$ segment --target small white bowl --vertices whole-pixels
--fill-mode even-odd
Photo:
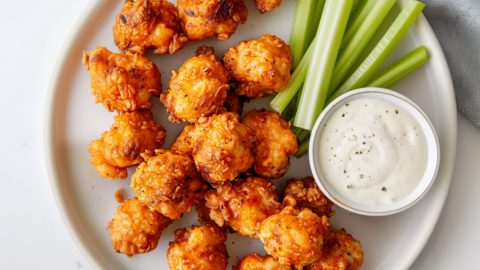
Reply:
[[[440,151],[438,138],[432,124],[424,112],[412,101],[403,95],[391,90],[380,88],[368,87],[350,91],[340,96],[330,103],[323,111],[317,120],[314,127],[310,138],[309,153],[309,160],[311,169],[316,182],[324,194],[333,202],[340,207],[354,213],[369,216],[383,216],[398,213],[407,209],[419,201],[427,192],[435,180],[439,165],[440,157]],[[374,205],[355,202],[340,193],[326,180],[321,168],[319,155],[320,143],[320,138],[326,123],[334,112],[346,103],[359,98],[373,98],[380,99],[393,104],[401,108],[410,114],[417,122],[425,136],[427,147],[427,163],[425,171],[422,177],[416,186],[408,195],[397,201],[391,203]]]

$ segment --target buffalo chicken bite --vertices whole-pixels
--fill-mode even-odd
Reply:
[[[255,160],[253,168],[258,175],[269,178],[279,178],[285,174],[289,166],[289,156],[296,153],[298,149],[298,143],[296,135],[291,129],[290,124],[282,118],[278,113],[269,111],[250,111],[243,117],[242,122],[245,126],[249,127],[254,134],[255,138],[255,143],[254,150]]]
[[[251,253],[246,256],[240,261],[237,264],[232,270],[291,270],[291,267],[288,265],[283,265],[281,264],[271,256],[268,255],[264,256],[255,253]]]
[[[173,71],[169,86],[169,90],[161,95],[161,100],[169,113],[169,120],[173,122],[182,122],[186,121],[193,122],[197,122],[200,117],[207,117],[224,111],[224,104],[227,99],[227,93],[229,89],[229,75],[227,70],[211,51],[206,51],[205,54],[200,54],[189,59],[183,63],[178,72]]]
[[[275,186],[269,181],[259,177],[250,177],[243,179],[232,182],[228,182],[214,190],[207,191],[205,195],[205,206],[210,209],[209,216],[219,226],[229,225],[234,230],[240,234],[247,237],[256,238],[261,224],[267,217],[279,211],[280,207]]]
[[[198,40],[205,39],[209,37],[215,37],[220,40],[228,39],[235,32],[238,25],[245,22],[248,16],[248,10],[243,0],[177,0],[177,6],[182,24],[189,39],[194,40]]]
[[[97,103],[102,103],[107,110],[111,111],[115,110],[120,112],[151,108],[150,97],[159,95],[162,87],[160,73],[157,67],[153,62],[139,54],[127,52],[128,53],[113,53],[102,47],[98,47],[89,54],[84,53],[83,57],[83,61],[90,75],[91,83],[91,89]]]
[[[239,122],[238,115],[230,112],[227,112],[206,118],[202,118],[197,122],[194,130],[191,134],[192,138],[193,151],[192,152],[197,170],[202,176],[206,180],[213,185],[220,185],[228,181],[234,180],[238,176],[250,168],[254,161],[253,148],[254,138],[250,129]]]
[[[114,217],[109,224],[108,228],[112,242],[112,245],[116,251],[130,256],[133,255],[148,252],[156,248],[162,232],[171,222],[171,220],[150,209],[135,197],[125,201],[118,206]]]
[[[126,0],[116,19],[113,29],[114,43],[122,50],[127,50],[142,54],[149,48],[153,46],[155,54],[163,54],[167,53],[172,54],[182,48],[188,39],[184,33],[178,16],[178,12],[173,4],[165,0]]]
[[[333,204],[321,191],[319,187],[317,186],[313,177],[306,177],[302,179],[292,179],[288,180],[287,185],[284,191],[284,196],[290,196],[294,198],[297,203],[297,207],[304,208],[308,208],[320,216],[326,215],[329,218],[334,215]]]
[[[306,270],[359,270],[364,260],[361,243],[343,229],[340,229],[332,232],[325,245],[323,253],[320,259],[312,264],[306,267]]]
[[[260,227],[259,238],[264,243],[264,247],[268,254],[274,257],[282,264],[289,265],[293,265],[298,269],[302,269],[303,267],[316,261],[321,258],[324,243],[329,232],[330,225],[328,219],[324,216],[320,217],[307,208],[304,208],[300,210],[296,209],[291,205],[286,205],[281,212],[272,215],[265,219]]]
[[[292,54],[289,46],[281,39],[273,35],[265,35],[257,39],[241,42],[234,47],[230,48],[228,52],[224,55],[224,61],[225,65],[230,71],[232,75],[239,83],[236,92],[238,95],[245,96],[249,98],[257,98],[281,91],[284,89],[291,77],[290,72],[292,64]]]
[[[218,227],[211,225],[203,225],[203,226],[184,228],[175,231],[175,241],[170,242],[168,251],[167,252],[167,258],[170,269],[181,270],[226,270],[228,262],[228,257],[225,244],[226,236]]]
[[[138,167],[132,177],[131,186],[141,201],[165,216],[172,219],[178,219],[186,212],[202,197],[206,186],[196,172],[193,161],[187,155],[179,154],[166,150],[156,150],[156,155],[149,158]]]
[[[255,0],[255,5],[258,10],[260,13],[264,13],[269,12],[277,8],[281,5],[282,1],[283,0]]]
[[[127,177],[127,168],[140,163],[143,161],[142,154],[146,152],[152,152],[163,144],[166,135],[165,130],[162,126],[155,122],[150,111],[134,111],[115,116],[115,121],[110,130],[102,133],[101,138],[91,142],[89,146],[89,151],[91,155],[90,161],[96,170],[102,177],[114,179]]]

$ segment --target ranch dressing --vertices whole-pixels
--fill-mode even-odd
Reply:
[[[425,137],[417,122],[409,113],[389,102],[380,99],[370,98],[359,98],[348,102],[334,112],[326,123],[320,139],[320,166],[327,181],[340,193],[351,200],[359,203],[371,205],[387,204],[401,199],[410,193],[420,180],[425,172],[427,161],[427,145]]]

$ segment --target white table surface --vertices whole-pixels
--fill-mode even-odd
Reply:
[[[0,97],[0,175],[2,194],[0,201],[0,269],[91,269],[86,259],[75,246],[66,230],[58,213],[50,189],[45,164],[43,144],[43,117],[47,88],[51,72],[58,54],[74,22],[87,4],[86,0],[78,1],[44,0],[9,1],[0,0]],[[459,115],[457,157],[452,184],[445,207],[434,232],[427,245],[411,269],[480,269],[479,250],[480,232],[480,129],[474,126],[463,117]]]

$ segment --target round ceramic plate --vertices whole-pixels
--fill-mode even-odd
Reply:
[[[81,62],[82,50],[90,51],[98,46],[104,46],[113,51],[118,51],[113,42],[111,28],[122,1],[92,1],[77,23],[60,56],[59,61],[53,74],[46,117],[46,155],[53,192],[64,220],[76,243],[84,252],[94,267],[100,269],[167,269],[166,251],[176,229],[196,223],[196,214],[192,211],[168,227],[161,237],[158,248],[152,252],[130,258],[114,252],[106,228],[118,204],[114,198],[114,191],[124,187],[133,196],[128,187],[130,179],[113,181],[100,178],[89,163],[88,144],[112,125],[114,115],[95,102],[90,90],[89,76]],[[432,57],[424,67],[392,87],[413,100],[428,114],[438,134],[443,155],[437,179],[429,193],[416,205],[403,213],[385,217],[368,217],[347,213],[339,208],[335,209],[337,213],[331,220],[333,226],[345,228],[361,241],[365,255],[364,269],[407,269],[422,250],[436,223],[448,191],[454,162],[456,139],[456,113],[454,93],[449,72],[441,49],[425,18],[421,17],[392,55],[393,59],[421,44],[426,45]],[[159,56],[147,54],[149,58],[155,61],[161,71],[164,88],[168,83],[171,71],[178,68],[181,63],[193,55],[196,47],[206,44],[215,47],[217,56],[222,56],[228,48],[242,40],[255,38],[267,33],[275,34],[288,41],[296,1],[285,0],[279,9],[261,16],[252,5],[253,0],[249,0],[249,17],[247,23],[240,26],[232,38],[223,42],[212,39],[191,43],[176,54]],[[264,253],[261,242],[231,234],[226,241],[230,266],[250,252]],[[292,158],[290,169],[285,177],[275,181],[281,191],[286,179],[311,175],[307,157],[300,159]],[[155,98],[153,109],[156,119],[167,128],[167,140],[164,147],[168,147],[181,129],[181,125],[174,125],[167,122],[165,110]],[[265,98],[247,104],[244,111],[268,106],[269,99]]]

